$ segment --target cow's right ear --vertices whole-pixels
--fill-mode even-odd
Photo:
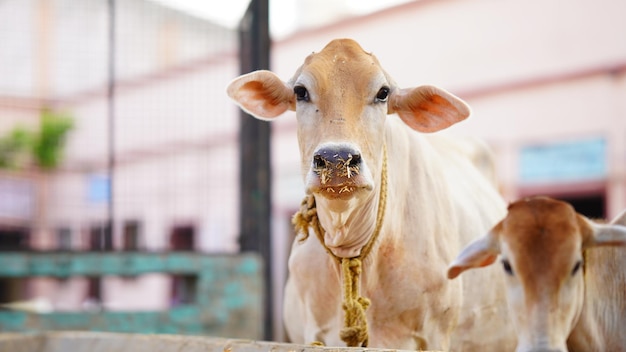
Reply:
[[[240,76],[232,81],[227,88],[227,94],[231,98],[245,111],[257,118],[264,120],[268,120],[276,117],[288,110],[295,110],[295,100],[293,90],[284,82],[277,77],[273,72],[264,70],[259,70]]]
[[[484,236],[475,240],[466,246],[452,263],[448,266],[447,276],[449,279],[453,279],[460,275],[463,272],[469,269],[482,267],[490,265],[494,263],[500,253],[499,244],[494,230],[491,230]]]
[[[429,133],[439,131],[467,118],[470,114],[470,108],[464,101],[450,93],[438,87],[425,85],[413,88],[405,89],[397,89],[393,91],[388,103],[388,114],[397,113],[402,120],[409,126],[416,131]]]

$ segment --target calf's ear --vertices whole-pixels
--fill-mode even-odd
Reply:
[[[422,132],[435,132],[446,128],[454,124],[467,118],[470,114],[470,109],[468,105],[459,98],[440,88],[426,85],[407,89],[397,89],[392,92],[388,106],[388,114],[397,113],[404,122],[413,129]]]
[[[626,209],[625,209],[617,216],[611,221],[611,224],[618,225],[626,226]]]
[[[278,116],[286,111],[295,109],[295,103],[293,90],[273,73],[265,70],[259,70],[240,76],[232,81],[227,88],[227,94],[232,99],[245,111],[258,119],[269,120]]]
[[[595,246],[626,246],[626,225],[626,212],[625,211],[608,224],[602,224],[594,222],[583,216],[578,214],[578,218],[579,226],[583,235],[583,247],[587,248]]]
[[[494,229],[489,232],[484,236],[475,240],[466,246],[452,263],[448,266],[447,276],[449,279],[453,279],[460,275],[463,272],[469,269],[484,267],[493,264],[496,260],[500,252],[499,244]]]

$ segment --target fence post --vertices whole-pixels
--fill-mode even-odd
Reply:
[[[271,340],[273,335],[273,323],[271,245],[271,184],[270,139],[271,131],[270,124],[253,118],[242,111],[240,121],[240,229],[239,243],[241,252],[250,251],[258,252],[262,256],[264,267],[264,339]],[[240,54],[240,69],[243,74],[254,70],[269,69],[270,63],[269,55],[270,45],[269,29],[268,0],[252,0],[239,26]]]

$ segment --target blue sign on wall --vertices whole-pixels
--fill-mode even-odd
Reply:
[[[520,181],[525,184],[599,180],[607,177],[607,144],[604,138],[591,139],[529,146],[522,148],[520,155]]]
[[[97,204],[109,202],[110,196],[110,180],[108,175],[97,175],[88,175],[88,184],[87,197],[89,202]]]

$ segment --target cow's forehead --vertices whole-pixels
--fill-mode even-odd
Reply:
[[[368,63],[377,62],[375,56],[370,53],[365,52],[361,46],[355,41],[347,39],[340,39],[338,40],[333,40],[323,48],[321,52],[310,54],[306,61],[306,62],[310,63],[316,60],[329,60],[333,61],[342,60],[349,60],[352,62],[359,62]]]
[[[509,212],[503,223],[503,234],[509,247],[518,253],[534,258],[535,264],[544,265],[549,265],[549,261],[566,260],[566,254],[578,253],[575,248],[582,243],[575,210],[568,204],[560,201],[541,199],[543,200],[520,201],[509,206]]]
[[[356,87],[370,88],[376,79],[384,79],[384,73],[377,59],[373,54],[365,52],[356,41],[345,39],[341,39],[330,42],[322,51],[309,55],[300,70],[299,74],[305,74],[313,79],[317,85],[324,87],[330,85],[348,85]]]

